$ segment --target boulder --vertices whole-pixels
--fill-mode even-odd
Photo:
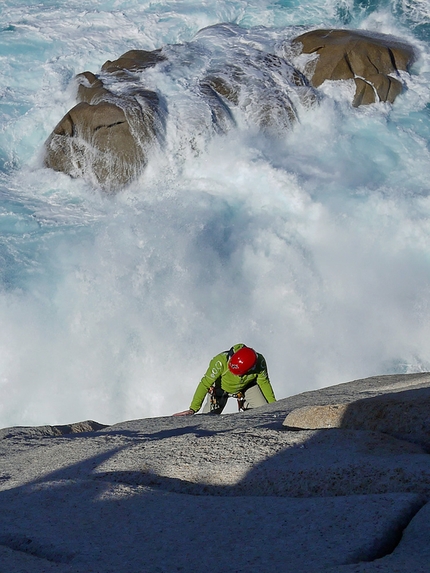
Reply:
[[[283,425],[291,428],[310,429],[337,428],[383,432],[397,438],[420,444],[430,451],[430,389],[417,389],[401,392],[392,393],[341,404],[311,405],[296,409],[289,413],[284,420]]]
[[[414,59],[414,52],[411,46],[391,36],[366,32],[346,30],[321,29],[308,32],[293,39],[293,44],[301,46],[302,53],[313,54],[318,57],[312,59],[307,63],[304,72],[314,87],[319,87],[325,80],[341,80],[354,79],[356,86],[356,90],[353,105],[357,106],[382,101],[393,102],[402,90],[402,83],[399,77],[399,71],[406,71]]]
[[[285,59],[257,48],[245,53],[239,43],[234,60],[224,61],[215,53],[200,73],[192,68],[192,78],[186,76],[190,71],[189,60],[195,57],[186,44],[151,51],[130,50],[113,61],[109,60],[104,63],[98,76],[89,71],[76,75],[78,104],[63,117],[45,143],[44,165],[75,177],[83,177],[109,191],[115,191],[140,175],[148,162],[150,152],[157,141],[163,141],[168,108],[180,114],[185,107],[188,94],[191,108],[172,120],[179,128],[181,149],[187,146],[196,153],[213,134],[226,132],[238,122],[274,136],[283,136],[298,120],[299,110],[314,105],[317,100],[316,88],[326,80],[354,79],[356,86],[354,106],[380,101],[392,102],[402,89],[398,70],[406,70],[414,58],[411,47],[391,37],[343,30],[316,30],[298,36],[292,43],[299,51],[313,55],[302,72]],[[156,88],[147,89],[145,79],[146,70],[164,64],[170,79],[187,92],[179,94],[177,106]],[[206,33],[221,34],[229,25],[221,24],[206,29]],[[157,76],[150,76],[152,86]]]
[[[160,134],[161,112],[157,93],[140,87],[130,81],[128,87],[126,74],[152,66],[165,59],[160,55],[142,51],[132,51],[125,54],[114,62],[107,61],[103,67],[105,72],[116,76],[120,75],[126,87],[120,97],[105,87],[102,79],[87,71],[76,76],[78,104],[63,117],[45,143],[44,165],[74,177],[84,177],[101,186],[107,191],[114,191],[128,183],[141,173],[147,162],[147,157],[152,145]]]
[[[108,191],[114,191],[139,176],[147,162],[149,153],[155,141],[163,136],[166,105],[162,106],[157,92],[144,89],[144,71],[168,60],[162,51],[131,50],[114,61],[107,60],[103,65],[99,76],[87,71],[76,76],[78,104],[63,117],[45,144],[45,165],[74,177],[84,177]],[[209,138],[212,133],[225,133],[235,124],[232,109],[237,107],[246,115],[250,123],[263,131],[283,134],[297,119],[297,101],[309,106],[316,102],[315,94],[305,76],[281,57],[255,50],[255,58],[238,57],[237,61],[219,68],[215,67],[198,79],[195,89],[191,88],[190,97],[199,96],[203,105],[196,107],[193,117],[189,118],[189,144],[194,149],[196,137]],[[176,53],[186,50],[186,46],[176,46]],[[178,69],[183,64],[177,60]],[[278,85],[284,85],[284,91]]]
[[[142,169],[146,162],[144,150],[139,140],[131,130],[126,116],[126,112],[117,105],[107,102],[102,102],[92,105],[82,102],[77,105],[66,114],[55,128],[46,143],[45,165],[55,170],[66,173],[73,177],[85,176],[104,186],[106,190],[115,189],[133,179]],[[135,111],[138,115],[141,111],[136,104]]]
[[[161,49],[152,51],[138,50],[131,50],[125,53],[116,60],[114,61],[107,60],[102,67],[102,72],[125,74],[125,72],[140,72],[166,60],[166,58],[162,53]]]

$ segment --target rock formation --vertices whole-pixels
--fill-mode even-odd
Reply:
[[[27,439],[32,436],[36,438],[52,436],[61,436],[69,434],[73,434],[86,433],[100,430],[108,426],[91,420],[63,425],[33,427],[17,427],[2,429],[0,429],[0,439],[25,437]]]
[[[293,40],[293,44],[301,45],[303,53],[316,55],[306,66],[305,73],[315,87],[319,87],[325,80],[341,80],[354,79],[356,90],[353,102],[354,106],[369,104],[378,101],[387,101],[392,103],[402,90],[402,83],[398,76],[400,70],[406,71],[413,61],[414,53],[411,46],[390,36],[379,34],[373,34],[348,30],[315,30],[301,35]]]
[[[65,426],[33,428],[12,428],[0,431],[0,570],[10,573],[63,573],[168,571],[270,573],[277,570],[304,573],[428,573],[430,537],[430,461],[428,446],[429,417],[424,415],[430,393],[430,373],[373,377],[293,396],[252,411],[221,416],[199,415],[185,418],[169,417],[130,421],[106,427],[92,422]],[[349,408],[353,414],[346,427],[341,421],[344,417]]]
[[[120,78],[126,87],[120,95],[116,95],[104,86],[102,80],[88,71],[75,77],[78,85],[77,96],[79,103],[64,116],[46,142],[45,165],[55,170],[64,172],[74,177],[84,176],[108,190],[113,190],[128,183],[140,174],[147,161],[148,150],[162,130],[161,110],[157,93],[134,85],[128,72],[137,72],[155,65],[164,59],[158,52],[132,51],[125,54],[115,62],[107,61],[101,70]]]
[[[354,106],[380,101],[392,102],[403,88],[397,72],[407,69],[413,58],[413,48],[390,37],[343,30],[316,30],[300,35],[291,42],[296,51],[313,55],[302,72],[278,55],[263,52],[257,48],[249,47],[250,53],[243,52],[239,41],[234,57],[220,62],[219,54],[199,72],[192,71],[193,78],[182,82],[189,86],[189,98],[198,97],[201,103],[195,105],[187,125],[178,126],[180,131],[190,131],[188,145],[196,149],[195,137],[209,139],[213,133],[224,133],[234,126],[239,113],[245,123],[264,132],[283,134],[297,121],[299,108],[312,106],[318,99],[309,81],[317,88],[326,80],[354,79],[356,86]],[[162,89],[145,87],[148,70],[157,68],[176,82],[187,72],[188,46],[180,45],[152,51],[132,50],[115,59],[104,63],[98,76],[88,71],[76,76],[78,104],[63,117],[45,143],[45,166],[75,177],[84,177],[108,191],[114,191],[133,180],[142,173],[155,142],[163,142],[167,122],[171,121],[168,105]],[[227,32],[236,35],[232,25],[222,24],[201,31],[197,36],[212,32],[220,34]]]

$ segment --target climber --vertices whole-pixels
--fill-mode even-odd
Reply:
[[[222,352],[212,359],[206,372],[197,387],[189,409],[173,415],[180,416],[192,415],[199,411],[207,394],[209,394],[207,401],[201,413],[221,414],[229,397],[236,397],[239,410],[247,410],[277,401],[268,376],[265,358],[260,354],[243,344],[236,344],[230,350]]]

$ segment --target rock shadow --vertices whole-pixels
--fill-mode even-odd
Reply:
[[[190,497],[183,480],[170,480],[169,487],[147,487],[134,483],[128,488],[126,472],[111,472],[108,481],[94,479],[94,469],[126,447],[113,449],[51,473],[26,485],[0,492],[0,502],[3,510],[0,516],[0,545],[17,552],[17,564],[21,554],[60,565],[62,572],[83,573],[92,570],[110,573],[126,570],[135,573],[143,571],[179,571],[243,573],[270,573],[277,562],[296,573],[314,571],[337,565],[373,560],[391,551],[398,541],[404,528],[423,505],[423,500],[414,494],[378,496],[315,498],[277,498],[270,496],[244,497],[233,499],[225,495],[210,495],[210,489],[203,495]],[[212,552],[205,549],[216,531],[217,552],[215,561]],[[238,535],[245,549],[238,565],[236,540]],[[181,487],[181,496],[171,493],[172,485]],[[39,561],[33,572],[43,570],[43,562]]]
[[[289,430],[308,429],[339,428],[353,430],[374,431],[389,435],[395,438],[417,444],[430,453],[430,388],[425,387],[398,391],[375,395],[343,403],[330,403],[322,405],[305,406],[289,413],[284,422],[284,426]]]
[[[146,443],[154,451],[164,441],[165,452],[171,446],[172,458],[181,461],[175,449],[181,436],[193,449],[200,439],[221,440],[218,452],[232,438],[250,449],[262,428],[260,440],[275,432],[276,425],[270,408],[254,417],[235,415],[230,419],[205,416],[184,420],[136,421],[86,434],[66,434],[54,442],[82,440],[82,456],[88,446],[86,440],[98,439],[103,452],[59,469],[23,485],[0,492],[0,544],[14,551],[68,567],[75,573],[87,572],[92,565],[107,573],[126,569],[131,572],[192,570],[198,572],[272,572],[275,563],[282,562],[287,569],[299,573],[318,571],[338,565],[373,561],[392,553],[401,541],[404,530],[417,520],[430,495],[430,458],[407,427],[401,430],[401,439],[382,430],[357,428],[354,424],[368,412],[380,412],[382,397],[370,397],[359,401],[359,406],[347,405],[339,427],[290,431],[277,420],[277,429],[283,441],[277,452],[255,464],[234,484],[217,483],[212,479],[199,481],[162,475],[162,471],[136,469],[132,462],[138,452],[144,460]],[[236,539],[237,531],[246,542],[247,552],[243,555],[240,567],[235,564],[236,543],[223,545],[215,562],[210,553],[201,550],[214,531],[220,532],[221,540]],[[387,394],[390,404],[425,403],[430,391],[412,390]],[[231,462],[241,458],[231,447]],[[379,421],[385,423],[387,418],[381,415]]]
[[[340,428],[359,430],[369,430],[381,432],[406,441],[421,445],[430,454],[430,388],[419,388],[385,394],[355,401],[346,405],[340,423]]]

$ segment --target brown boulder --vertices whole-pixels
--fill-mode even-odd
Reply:
[[[198,94],[202,98],[204,105],[196,107],[195,117],[191,118],[190,134],[185,133],[193,149],[195,137],[209,138],[213,133],[223,133],[236,123],[232,108],[238,108],[244,115],[248,124],[270,134],[284,134],[297,120],[300,109],[309,107],[316,102],[315,88],[326,80],[355,79],[356,89],[353,105],[369,104],[376,100],[392,102],[402,89],[402,84],[397,75],[399,70],[406,70],[413,58],[413,48],[391,37],[344,30],[316,30],[294,38],[293,47],[305,53],[315,55],[301,71],[279,56],[254,50],[252,58],[242,55],[240,49],[234,63],[217,61],[202,74],[192,95]],[[153,144],[164,137],[167,106],[155,91],[144,89],[144,71],[165,62],[169,49],[151,51],[133,50],[127,52],[114,61],[109,60],[103,64],[99,77],[87,71],[77,76],[77,99],[79,103],[64,116],[45,143],[45,165],[75,177],[84,177],[110,191],[114,191],[139,176],[148,161],[148,155]],[[177,49],[170,62],[172,67],[179,53]]]
[[[161,54],[161,49],[152,51],[138,50],[131,50],[120,56],[117,60],[113,61],[107,60],[101,68],[103,72],[116,73],[125,71],[134,72],[139,72],[154,66],[158,63],[165,61],[166,57]]]
[[[45,145],[45,165],[55,170],[64,172],[74,177],[84,177],[100,185],[106,190],[114,190],[128,183],[141,173],[147,162],[147,155],[152,143],[163,133],[163,110],[156,93],[139,87],[145,83],[136,81],[136,74],[165,61],[167,57],[160,51],[131,50],[113,62],[109,60],[103,64],[100,77],[88,71],[76,76],[78,105],[69,111],[55,128]],[[199,81],[198,90],[206,105],[196,111],[195,124],[202,134],[225,133],[235,123],[231,107],[236,106],[246,112],[252,122],[264,131],[284,133],[297,119],[296,104],[297,99],[305,105],[312,105],[315,100],[314,91],[304,75],[279,56],[260,52],[255,59],[237,62],[220,69],[214,69]],[[285,84],[285,91],[279,89],[279,84]]]
[[[400,70],[406,71],[414,58],[414,52],[411,46],[391,36],[346,30],[336,30],[325,29],[312,31],[301,35],[293,40],[293,44],[300,45],[303,53],[314,54],[319,56],[308,63],[304,71],[314,87],[319,87],[325,80],[332,80],[355,79],[356,89],[353,105],[357,106],[382,101],[393,102],[402,89],[402,83],[396,76]]]
[[[46,166],[74,177],[85,177],[100,185],[107,191],[113,191],[128,183],[139,175],[146,164],[148,149],[156,136],[157,111],[158,97],[156,93],[146,90],[134,90],[125,96],[117,97],[104,87],[102,81],[88,71],[77,76],[78,86],[77,98],[80,102],[65,115],[55,128],[45,144],[45,155],[44,162]]]
[[[69,111],[58,124],[46,143],[45,165],[57,171],[61,171],[73,177],[85,176],[96,181],[108,190],[112,190],[128,182],[138,174],[145,164],[145,156],[142,147],[130,128],[125,111],[113,103],[101,102],[94,105],[82,102]]]

